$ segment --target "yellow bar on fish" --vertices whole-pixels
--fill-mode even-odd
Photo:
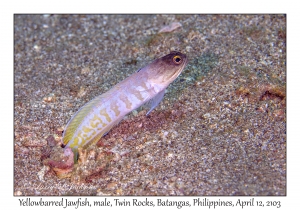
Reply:
[[[115,125],[121,121],[124,116],[147,102],[150,102],[151,107],[147,114],[148,115],[159,103],[163,98],[165,91],[169,84],[177,78],[187,64],[187,59],[186,55],[179,52],[174,51],[169,54],[155,60],[153,62],[142,68],[130,76],[113,87],[107,92],[96,97],[79,109],[67,124],[64,132],[62,141],[66,148],[71,148],[77,157],[77,151],[79,147],[85,148],[90,145],[95,143]]]

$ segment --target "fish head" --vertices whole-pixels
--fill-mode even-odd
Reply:
[[[157,59],[148,65],[147,68],[148,79],[152,82],[156,84],[163,85],[167,85],[174,81],[180,74],[186,65],[188,60],[186,55],[180,52],[176,51],[172,51],[171,53],[162,57]]]

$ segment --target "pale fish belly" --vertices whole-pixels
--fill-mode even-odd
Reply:
[[[142,105],[155,95],[155,93],[151,87],[151,85],[146,78],[142,79],[134,74],[129,78],[118,84],[107,92],[95,98],[80,109],[70,121],[67,126],[63,139],[63,143],[67,143],[66,147],[71,147],[74,152],[80,147],[84,148],[91,144],[95,143],[116,124],[120,122],[125,115]]]

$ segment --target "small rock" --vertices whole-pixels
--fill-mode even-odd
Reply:
[[[110,189],[112,189],[116,187],[117,183],[118,182],[112,182],[108,184],[107,183],[107,188]]]
[[[178,28],[182,27],[182,25],[178,22],[174,22],[168,25],[163,27],[158,33],[162,33],[171,32]]]
[[[205,118],[209,118],[210,117],[210,113],[207,113],[202,116]]]
[[[80,99],[82,97],[86,94],[87,90],[86,92],[85,87],[81,86],[79,91],[77,95]]]
[[[50,93],[49,95],[44,97],[43,100],[43,101],[48,103],[53,102],[57,101],[56,100],[56,97],[54,93]]]
[[[56,145],[56,143],[55,139],[53,135],[49,135],[46,139],[47,143],[49,147],[52,147]]]
[[[74,155],[70,147],[64,150],[63,148],[55,147],[49,159],[44,160],[43,163],[45,166],[49,166],[56,174],[59,178],[66,178],[71,176],[71,172],[72,172],[74,164]],[[42,171],[41,174],[42,176]]]
[[[14,194],[14,196],[21,196],[22,194],[22,192],[20,191],[16,191]]]
[[[90,72],[90,68],[89,67],[85,67],[81,70],[81,74],[88,74]]]
[[[47,145],[47,141],[45,140],[39,140],[31,139],[27,139],[23,142],[23,146],[30,147],[42,147]]]
[[[42,169],[37,173],[38,176],[40,181],[44,181],[44,177],[45,173],[49,171],[50,167],[49,166],[45,166],[45,164]]]

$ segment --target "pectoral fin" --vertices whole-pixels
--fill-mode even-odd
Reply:
[[[165,89],[160,92],[153,98],[148,102],[148,107],[149,105],[150,109],[147,113],[146,116],[149,115],[152,110],[161,102],[163,98],[165,93]]]

